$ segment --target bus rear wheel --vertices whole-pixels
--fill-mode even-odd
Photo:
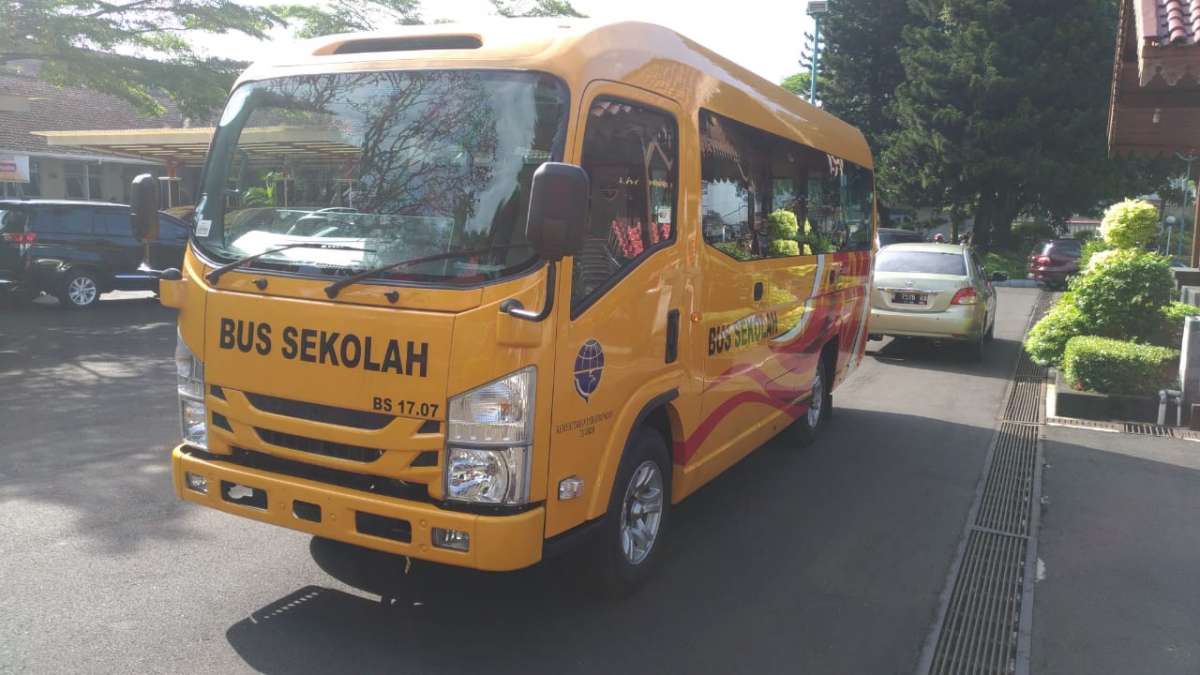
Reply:
[[[642,429],[637,432],[621,460],[613,487],[605,520],[592,561],[605,593],[612,597],[626,597],[639,587],[650,574],[659,555],[670,508],[671,464],[666,444],[661,435],[654,430]]]
[[[800,447],[807,447],[813,443],[827,422],[832,416],[832,384],[830,374],[829,358],[822,357],[819,362],[811,386],[811,395],[808,408],[805,413],[795,420],[791,427],[791,434]]]

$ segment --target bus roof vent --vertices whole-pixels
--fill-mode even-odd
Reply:
[[[334,55],[405,51],[432,50],[451,50],[476,49],[482,47],[482,39],[477,35],[449,35],[388,37],[352,39],[325,45],[315,51],[313,55]]]

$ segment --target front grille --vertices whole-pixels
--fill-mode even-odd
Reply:
[[[366,463],[378,460],[383,454],[383,450],[346,444],[307,437],[256,427],[255,430],[261,440],[270,444],[298,451],[341,459]]]
[[[394,420],[395,416],[374,412],[363,411],[294,400],[247,392],[245,395],[253,407],[264,412],[318,422],[369,430],[376,430],[384,428]]]
[[[424,502],[431,502],[427,486],[385,477],[362,474],[312,465],[238,447],[234,447],[231,455],[219,455],[192,449],[191,454],[207,461],[225,462],[245,467],[337,486],[377,495]]]

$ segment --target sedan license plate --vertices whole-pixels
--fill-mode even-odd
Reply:
[[[923,305],[927,304],[927,294],[914,292],[898,292],[893,294],[893,303],[898,304],[904,304]]]

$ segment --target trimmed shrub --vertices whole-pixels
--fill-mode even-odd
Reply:
[[[1162,323],[1160,309],[1170,303],[1174,294],[1174,283],[1167,258],[1153,254],[1122,250],[1116,252],[1097,262],[1085,273],[1074,278],[1070,285],[1072,302],[1082,314],[1086,327],[1082,334],[1146,342],[1158,337]]]
[[[1068,341],[1063,358],[1063,374],[1067,382],[1076,388],[1110,394],[1138,395],[1155,393],[1173,381],[1172,368],[1179,356],[1178,350],[1092,336],[1077,336]]]
[[[769,253],[774,256],[795,256],[800,254],[800,246],[797,240],[800,228],[796,216],[788,210],[780,209],[770,213],[767,218],[767,227],[769,240],[768,247]]]
[[[1167,347],[1176,348],[1182,344],[1185,321],[1190,316],[1200,316],[1200,307],[1180,302],[1173,302],[1160,310],[1162,315],[1162,325],[1160,333],[1152,343]]]
[[[1060,366],[1067,342],[1085,331],[1086,323],[1082,314],[1074,304],[1070,292],[1063,295],[1050,311],[1031,329],[1024,343],[1024,348],[1034,362],[1044,366]]]
[[[771,255],[776,256],[795,256],[800,255],[799,243],[793,240],[779,239],[774,239],[769,242],[768,248]]]
[[[1085,271],[1089,268],[1093,257],[1097,254],[1111,249],[1107,242],[1100,238],[1093,238],[1083,244],[1081,256],[1079,264],[1080,269]]]
[[[1120,249],[1128,249],[1141,248],[1157,239],[1159,232],[1159,211],[1154,205],[1148,202],[1136,200],[1126,200],[1110,206],[1106,211],[1100,229],[1101,235],[1110,246]]]

